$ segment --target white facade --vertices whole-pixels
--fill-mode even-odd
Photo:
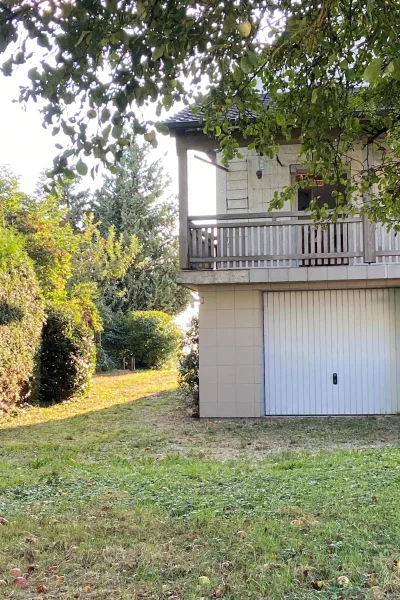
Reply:
[[[300,163],[297,144],[281,145],[277,157],[260,159],[254,152],[242,148],[243,157],[230,161],[229,171],[217,169],[217,221],[188,219],[188,268],[183,268],[177,280],[198,290],[200,297],[200,417],[255,417],[288,415],[343,415],[390,414],[400,411],[400,319],[400,238],[379,224],[372,225],[358,215],[341,223],[317,227],[298,210],[297,202],[286,202],[281,212],[267,213],[275,192],[292,183],[293,175]],[[352,153],[349,167],[352,172],[362,169],[364,157],[361,145]],[[262,178],[256,177],[262,165]]]
[[[394,414],[400,411],[400,288],[386,287],[387,281],[371,280],[370,282],[354,281],[331,282],[329,287],[323,282],[308,284],[278,284],[200,286],[199,338],[200,342],[200,417],[258,417],[269,416]],[[391,281],[393,285],[400,286],[400,279]]]
[[[240,147],[240,152],[243,158],[236,158],[229,162],[229,172],[217,169],[217,192],[216,196],[217,214],[242,213],[254,213],[267,212],[275,193],[292,183],[290,170],[291,166],[300,165],[299,150],[299,144],[289,144],[280,146],[279,153],[273,158],[262,157],[262,179],[258,179],[256,174],[259,167],[259,156],[253,151]],[[361,170],[363,166],[363,151],[361,145],[352,152],[349,167],[353,172]],[[285,211],[298,210],[296,206],[287,201],[281,210]],[[221,154],[217,160],[221,165]]]

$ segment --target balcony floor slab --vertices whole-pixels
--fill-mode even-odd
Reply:
[[[359,286],[361,281],[366,280],[378,282],[379,286],[396,286],[396,282],[400,277],[400,265],[381,265],[371,264],[373,265],[333,266],[316,267],[280,268],[268,269],[264,268],[215,270],[190,270],[180,271],[176,281],[187,286],[222,285],[268,284],[272,286],[277,283],[282,284],[286,283],[303,285],[308,283],[329,282],[330,286],[333,282],[357,281]]]

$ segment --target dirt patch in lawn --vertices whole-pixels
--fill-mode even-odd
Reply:
[[[149,406],[142,409],[144,418],[150,420],[152,425],[162,438],[162,444],[158,444],[157,452],[165,451],[219,458],[223,460],[246,458],[261,459],[267,454],[296,450],[312,451],[336,449],[360,449],[382,447],[397,447],[400,442],[400,416],[358,417],[290,418],[236,419],[194,419],[184,407],[176,392],[168,393],[168,401],[156,410]]]

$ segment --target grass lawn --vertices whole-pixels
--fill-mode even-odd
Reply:
[[[325,419],[237,421],[197,421],[190,418],[179,404],[173,371],[97,376],[90,397],[54,407],[23,410],[0,424],[0,516],[8,521],[0,527],[0,580],[0,598],[39,598],[44,591],[47,598],[127,599],[146,598],[169,600],[222,598],[234,600],[253,599],[375,599],[400,598],[400,417],[355,419]],[[20,568],[30,587],[18,590],[12,583],[11,568]]]

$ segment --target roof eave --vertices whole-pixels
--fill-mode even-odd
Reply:
[[[194,130],[198,131],[203,129],[203,125],[200,124],[192,121],[190,122],[172,122],[174,123],[167,122],[163,122],[164,125],[168,127],[171,131],[178,130],[182,130],[184,129],[193,131]]]

